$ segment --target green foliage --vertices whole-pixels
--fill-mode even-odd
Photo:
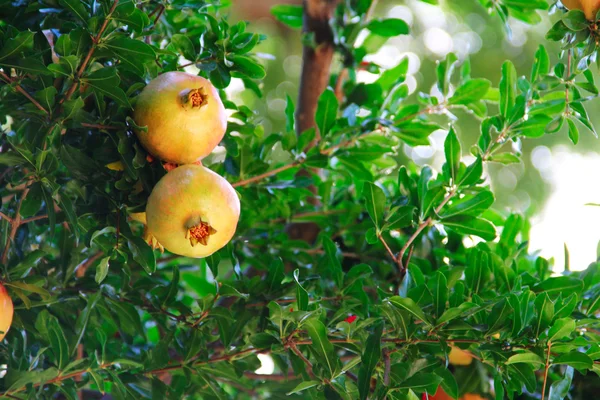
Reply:
[[[131,110],[141,89],[158,74],[191,66],[222,90],[236,77],[258,95],[265,70],[252,51],[264,37],[247,31],[246,23],[230,24],[218,2],[64,1],[1,1],[0,39],[2,147],[2,253],[0,277],[16,305],[13,326],[0,346],[0,398],[34,399],[77,398],[80,391],[107,392],[115,399],[245,398],[382,399],[413,399],[432,394],[440,387],[455,399],[469,392],[510,399],[540,398],[565,399],[577,382],[598,378],[600,357],[597,313],[600,306],[600,264],[594,263],[585,271],[552,276],[552,264],[527,247],[528,226],[523,216],[492,209],[495,198],[485,174],[487,163],[518,163],[520,142],[561,131],[577,143],[581,125],[595,134],[584,104],[599,93],[589,66],[597,60],[596,32],[577,11],[566,12],[547,35],[565,46],[557,63],[540,44],[529,76],[519,76],[510,60],[502,65],[499,83],[471,75],[469,62],[451,54],[439,62],[435,72],[438,92],[410,95],[407,84],[408,58],[389,70],[365,61],[369,41],[411,33],[401,20],[368,20],[370,0],[343,1],[331,22],[343,69],[334,70],[333,82],[343,83],[320,94],[313,129],[295,132],[293,100],[287,98],[285,132],[266,135],[252,110],[221,95],[230,113],[224,159],[209,156],[203,163],[231,181],[241,197],[242,217],[232,243],[207,259],[190,259],[154,252],[141,237],[143,228],[134,215],[143,211],[150,191],[166,171],[158,160],[150,161],[133,134]],[[447,130],[444,146],[445,163],[440,171],[398,162],[401,146],[426,145],[433,131]],[[532,24],[549,5],[544,1],[480,1],[506,20],[509,16]],[[455,110],[466,110],[480,120],[481,134],[466,158],[461,132],[453,127]],[[321,233],[314,244],[292,238],[285,224],[314,222]],[[293,28],[301,27],[302,10],[294,6],[275,6],[273,16]],[[447,364],[452,346],[469,351],[476,359],[466,367]],[[275,373],[258,376],[259,354],[271,356]],[[361,67],[380,75],[372,84],[357,82],[356,71]],[[356,42],[361,30],[368,35],[361,45]]]

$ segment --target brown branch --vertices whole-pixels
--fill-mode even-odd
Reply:
[[[78,267],[76,269],[76,277],[80,278],[84,276],[88,268],[96,261],[104,255],[104,251],[100,251],[94,255],[90,257]]]
[[[310,376],[310,377],[314,379],[315,377],[312,364],[302,353],[296,346],[293,342],[290,345],[290,349],[304,362],[307,367],[307,371]]]
[[[153,22],[153,25],[156,26],[159,20],[163,14],[165,10],[165,7],[163,5],[159,5],[160,9],[156,17]]]
[[[10,223],[12,223],[12,219],[5,214],[1,212],[0,213],[0,218],[7,220]]]
[[[274,381],[281,381],[294,380],[300,378],[292,374],[282,375],[283,374],[277,375],[278,374],[272,375],[262,374],[258,374],[250,372],[244,372],[244,376],[249,379],[257,380]]]
[[[21,221],[21,225],[27,224],[27,223],[39,220],[48,218],[48,215],[40,215],[36,216],[24,219]]]
[[[81,126],[86,127],[99,129],[112,130],[118,130],[123,128],[116,126],[105,125],[101,124],[81,123]]]
[[[263,179],[277,174],[280,172],[297,167],[303,162],[300,161],[294,161],[294,162],[264,173],[251,178],[239,181],[232,184],[233,188],[243,186],[259,181]]]
[[[92,44],[85,58],[77,72],[76,76],[73,83],[67,92],[64,98],[60,100],[61,105],[64,101],[68,101],[74,93],[78,85],[79,81],[91,59],[95,51],[96,47],[100,41],[107,27],[112,15],[116,8],[119,0],[114,0],[113,4],[110,9],[108,14],[107,14],[101,27],[96,36],[92,38]]]
[[[50,112],[47,110],[35,99],[26,91],[18,84],[17,85],[16,83],[15,88],[18,92],[22,94],[36,106],[39,110],[43,112],[47,115],[49,116]],[[0,77],[5,80],[8,84],[12,84],[13,80],[4,72],[0,70]]]
[[[547,353],[545,367],[543,385],[542,389],[541,400],[544,400],[545,396],[545,392],[547,381],[548,374],[550,366],[550,361],[551,349],[552,345],[551,341],[548,341],[547,346]]]
[[[385,386],[389,386],[390,381],[391,361],[390,352],[386,349],[383,350],[384,366],[384,384]]]

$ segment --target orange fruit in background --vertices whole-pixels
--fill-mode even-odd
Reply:
[[[449,359],[449,363],[453,365],[457,365],[464,366],[470,365],[473,361],[472,355],[465,351],[457,347],[452,346],[451,351],[448,357]]]
[[[422,400],[455,400],[443,390],[441,386],[440,386],[435,394],[427,396],[425,393],[422,396]],[[488,400],[477,394],[466,394],[458,399],[460,400]]]
[[[600,8],[600,0],[561,0],[561,2],[567,9],[571,10],[578,9],[584,11],[586,18],[589,20],[595,21],[597,12]]]
[[[207,257],[227,244],[235,233],[240,213],[240,202],[234,188],[223,177],[200,165],[190,164],[178,167],[164,176],[155,186],[147,202],[146,211],[147,228],[161,245],[172,253],[197,258]]]
[[[7,291],[5,287],[0,283],[0,341],[3,340],[11,326],[13,317],[14,309],[12,300]]]
[[[190,164],[210,154],[222,139],[226,131],[227,119],[224,107],[217,90],[209,81],[201,77],[183,72],[167,72],[152,80],[142,91],[136,101],[133,118],[138,127],[148,127],[146,132],[136,129],[136,134],[143,147],[152,155],[166,162],[176,164]]]

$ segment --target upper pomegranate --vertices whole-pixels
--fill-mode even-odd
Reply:
[[[567,8],[571,10],[574,9],[578,9],[584,11],[587,19],[593,21],[596,19],[596,14],[600,8],[600,0],[561,0],[562,4]]]
[[[223,178],[205,167],[193,164],[181,166],[166,174],[154,187],[146,205],[146,216],[148,229],[162,246],[173,253],[194,258],[207,257],[227,244],[235,233],[240,213],[240,202],[234,188]]]
[[[141,143],[149,153],[167,162],[177,164],[187,164],[192,163],[210,154],[220,142],[225,134],[227,122],[224,106],[214,86],[207,80],[201,77],[182,72],[167,72],[152,80],[142,91],[137,99],[134,112],[134,119],[137,126],[147,126],[147,132],[141,131],[136,132]]]

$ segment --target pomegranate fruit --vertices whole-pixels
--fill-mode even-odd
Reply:
[[[600,8],[600,0],[561,0],[562,3],[566,8],[571,10],[576,9],[584,11],[585,15],[588,20],[595,21],[597,12]]]
[[[0,283],[0,341],[2,341],[10,328],[12,322],[14,310],[12,300],[7,291],[5,287]]]
[[[176,164],[185,164],[192,163],[210,154],[220,142],[226,131],[227,120],[224,107],[216,89],[209,81],[201,77],[182,72],[167,72],[152,80],[142,91],[138,97],[135,106],[133,118],[137,126],[146,126],[148,131],[136,130],[136,135],[145,149],[151,154],[166,162]]]
[[[205,167],[193,164],[178,167],[164,176],[155,186],[147,202],[146,215],[148,229],[163,247],[175,254],[197,258],[207,257],[227,244],[235,233],[240,213],[240,201],[233,187],[223,178]]]

